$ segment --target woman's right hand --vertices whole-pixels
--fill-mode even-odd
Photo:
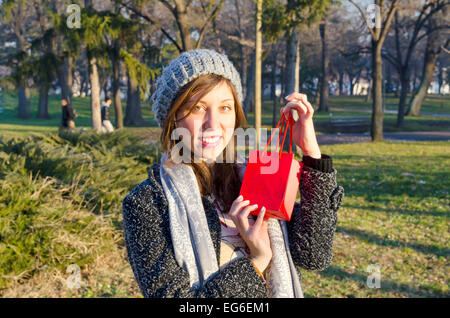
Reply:
[[[233,203],[230,209],[229,214],[230,217],[235,224],[241,236],[246,243],[250,251],[249,257],[256,267],[262,272],[266,269],[270,262],[272,257],[272,253],[268,231],[268,219],[264,218],[266,210],[263,206],[254,224],[250,225],[248,220],[248,216],[250,212],[258,208],[257,204],[249,206],[249,200],[243,201],[243,197],[239,196]]]

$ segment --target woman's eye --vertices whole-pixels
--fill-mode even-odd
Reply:
[[[204,108],[200,105],[195,105],[193,108],[194,111],[199,112],[197,111],[202,111],[203,109]]]
[[[223,108],[225,111],[229,111],[233,109],[229,106],[223,106]]]

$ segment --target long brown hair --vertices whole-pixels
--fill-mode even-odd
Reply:
[[[228,212],[232,203],[239,194],[241,183],[238,168],[235,163],[236,161],[236,136],[233,136],[229,144],[222,153],[223,163],[215,163],[211,165],[204,162],[198,163],[194,161],[192,151],[191,154],[191,162],[186,164],[191,166],[196,176],[201,195],[207,195],[214,194],[226,212]],[[240,127],[247,128],[247,122],[241,105],[237,96],[235,88],[228,79],[216,74],[207,74],[194,79],[179,90],[172,104],[168,115],[163,125],[160,140],[163,148],[167,153],[170,159],[170,151],[179,140],[171,140],[172,131],[176,128],[177,116],[180,109],[194,96],[199,93],[201,94],[189,108],[186,115],[177,121],[182,120],[190,114],[198,101],[215,87],[223,81],[225,81],[231,89],[234,100],[235,118],[235,129]],[[225,158],[234,158],[234,163],[227,163]]]

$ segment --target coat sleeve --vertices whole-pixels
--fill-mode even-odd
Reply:
[[[341,204],[344,194],[344,188],[336,184],[336,169],[332,168],[332,172],[323,172],[304,165],[301,175],[300,184],[300,197],[301,201],[295,203],[293,213],[290,222],[287,223],[289,242],[291,254],[295,265],[310,270],[325,270],[331,263],[333,254],[332,250],[337,222],[337,212]]]
[[[168,216],[164,217],[160,211],[161,207],[157,202],[161,193],[154,193],[149,186],[141,185],[138,191],[133,191],[123,200],[123,222],[125,234],[125,243],[127,251],[127,255],[137,282],[144,297],[184,297],[196,298],[219,297],[255,297],[262,298],[267,297],[265,286],[256,272],[248,258],[240,258],[224,267],[214,276],[205,283],[203,288],[197,289],[190,288],[189,273],[177,264],[172,247]]]

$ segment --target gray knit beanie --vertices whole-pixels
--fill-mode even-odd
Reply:
[[[152,108],[156,120],[161,128],[170,110],[173,101],[179,89],[192,80],[202,75],[209,74],[216,74],[229,79],[234,86],[238,96],[240,103],[242,103],[242,88],[239,74],[233,65],[229,60],[226,55],[221,54],[213,50],[205,49],[197,49],[184,52],[177,58],[171,61],[167,67],[163,68],[162,72],[155,83],[155,91],[151,98],[152,104]]]

